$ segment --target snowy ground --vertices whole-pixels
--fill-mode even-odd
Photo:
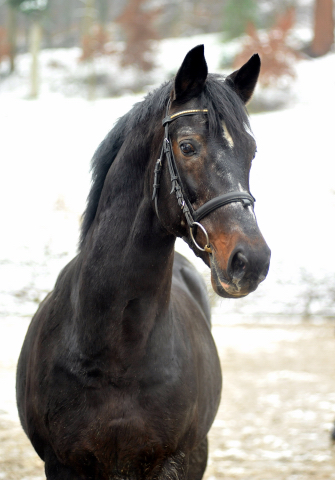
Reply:
[[[330,54],[322,59],[300,62],[297,66],[297,81],[292,87],[292,102],[282,111],[252,115],[251,122],[258,144],[258,153],[252,169],[251,190],[257,200],[255,210],[262,231],[273,253],[269,277],[250,298],[237,301],[223,300],[218,302],[214,312],[215,333],[228,383],[225,387],[225,404],[213,429],[214,447],[208,475],[219,479],[228,468],[229,474],[223,478],[287,479],[334,478],[334,461],[327,442],[334,411],[333,327],[327,322],[319,326],[298,326],[293,331],[292,322],[305,312],[317,315],[335,315],[335,258],[334,249],[335,169],[333,140],[335,97],[335,54]],[[0,454],[14,463],[17,456],[28,458],[29,467],[9,474],[6,466],[0,467],[0,477],[8,480],[41,479],[41,466],[30,451],[18,426],[14,398],[14,379],[15,363],[27,324],[38,303],[52,287],[59,271],[75,255],[80,218],[90,185],[89,164],[93,152],[115,121],[142,97],[128,94],[118,98],[90,101],[79,98],[74,84],[65,94],[58,90],[63,84],[61,72],[52,70],[58,62],[75,65],[74,52],[45,52],[44,77],[48,82],[43,85],[40,100],[27,100],[27,57],[22,57],[18,77],[0,82],[0,203],[2,227],[0,242],[0,428],[2,443],[9,448]],[[189,48],[204,40],[210,71],[217,71],[221,47],[214,36],[163,43],[161,50],[164,55],[160,57],[161,70],[151,82],[158,83],[175,71]],[[188,250],[185,244],[178,242],[178,249],[189,256],[204,273],[206,268]],[[283,321],[280,327],[254,326],[253,322],[273,323]],[[249,331],[235,326],[240,321],[250,324]],[[53,53],[58,61],[50,68]]]

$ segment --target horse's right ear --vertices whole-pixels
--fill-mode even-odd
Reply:
[[[207,77],[208,71],[207,65],[204,54],[204,45],[199,45],[188,52],[176,76],[174,88],[174,96],[173,100],[183,103],[200,94],[204,86]]]
[[[254,54],[240,69],[235,71],[226,78],[226,82],[230,84],[245,104],[249,101],[252,95],[256,85],[260,71],[261,62],[258,54]]]

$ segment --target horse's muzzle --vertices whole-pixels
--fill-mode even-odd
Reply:
[[[213,251],[212,255],[210,255],[210,263],[212,275],[212,284],[213,288],[218,295],[228,298],[237,298],[245,296],[254,291],[258,286],[266,277],[269,269],[271,252],[264,241],[260,248],[236,247],[230,255],[225,268],[220,265],[220,261],[217,252]]]

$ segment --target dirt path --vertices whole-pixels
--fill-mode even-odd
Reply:
[[[334,324],[329,323],[318,326],[309,325],[243,326],[214,326],[214,333],[220,354],[224,376],[224,391],[220,409],[210,434],[210,459],[206,474],[207,480],[223,479],[228,480],[308,480],[335,479],[335,447],[330,443],[329,434],[335,415],[335,335]],[[15,366],[12,362],[5,362],[1,355],[0,364],[1,409],[0,414],[0,479],[11,480],[44,480],[42,465],[12,414],[8,416],[8,410],[13,411],[13,395],[2,390],[4,386],[12,388]],[[17,335],[17,345],[21,344],[21,335]],[[16,354],[16,348],[11,348],[12,355]]]

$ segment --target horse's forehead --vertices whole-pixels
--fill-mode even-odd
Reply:
[[[178,130],[178,136],[196,135],[197,134],[201,133],[199,126],[195,125],[191,125],[190,124],[186,125],[182,125]]]
[[[204,112],[200,111],[195,114],[188,115],[182,116],[176,119],[177,120],[171,124],[175,123],[180,128],[182,128],[189,126],[202,129],[207,127],[208,121],[207,114]]]

